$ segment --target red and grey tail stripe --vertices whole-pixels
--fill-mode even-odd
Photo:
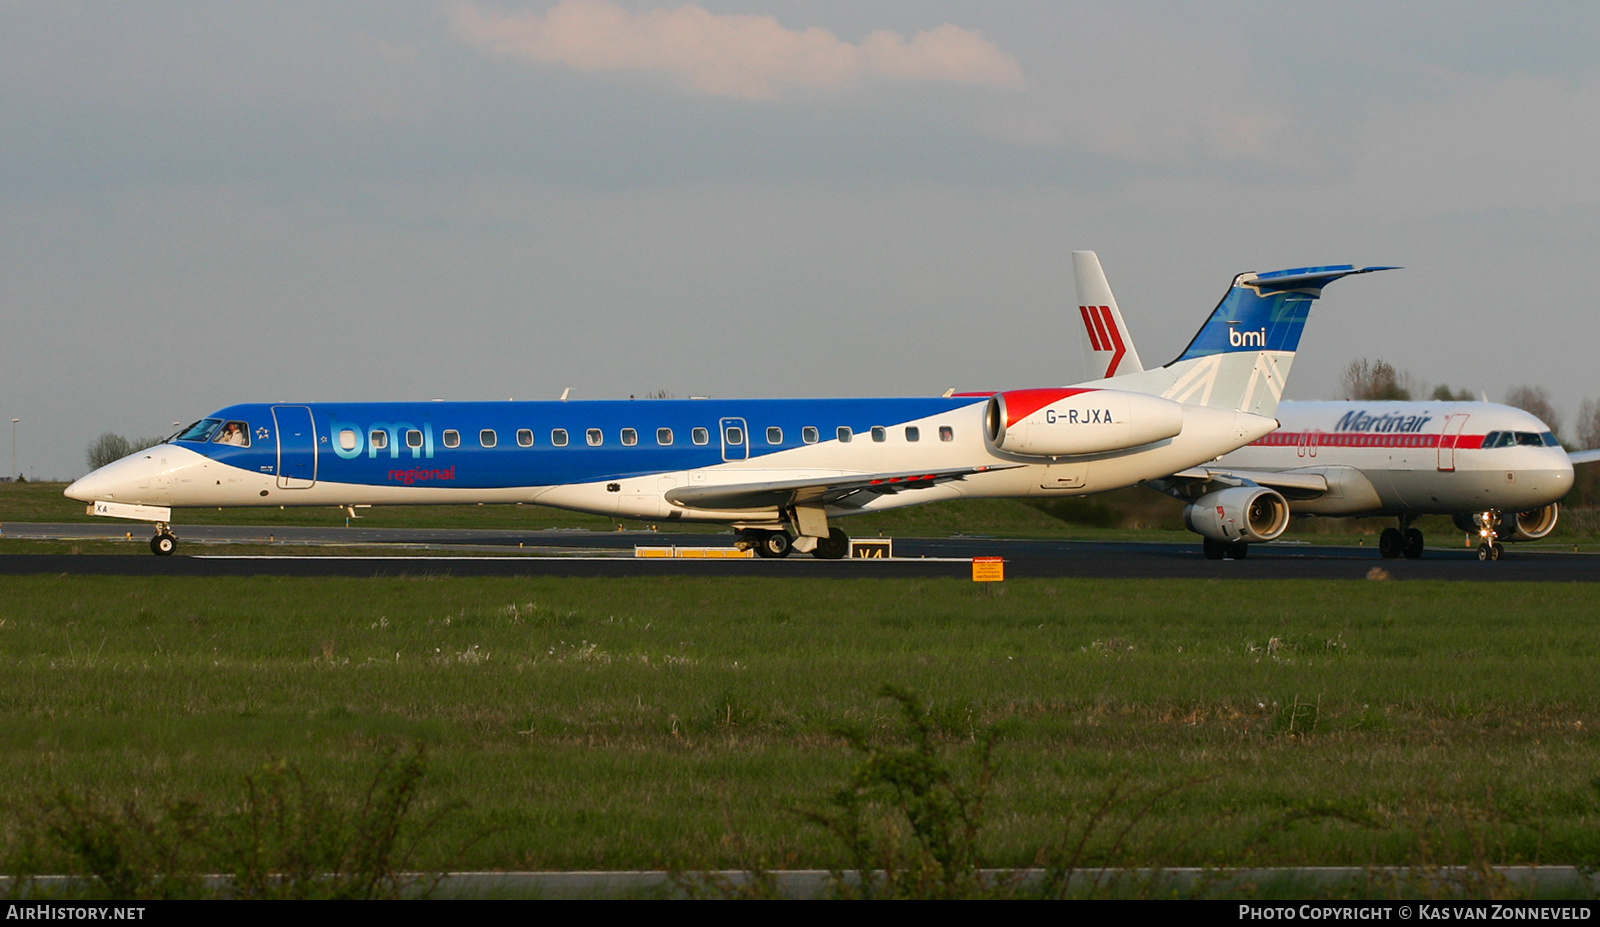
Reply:
[[[1080,312],[1094,352],[1114,352],[1105,372],[1106,377],[1114,376],[1120,363],[1127,352],[1122,336],[1109,306],[1080,306]]]

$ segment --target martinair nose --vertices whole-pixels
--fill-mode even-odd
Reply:
[[[143,450],[103,466],[70,484],[63,492],[68,497],[82,502],[109,501],[136,503],[154,500],[152,496],[153,479],[163,468],[158,459],[161,452],[168,449],[164,444],[156,447]]]

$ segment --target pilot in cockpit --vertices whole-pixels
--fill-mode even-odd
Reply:
[[[215,439],[215,443],[221,443],[244,447],[249,447],[249,439],[244,430],[244,422],[228,422],[221,434]]]

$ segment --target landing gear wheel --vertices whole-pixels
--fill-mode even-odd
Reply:
[[[1503,556],[1504,548],[1500,544],[1486,542],[1479,545],[1478,550],[1478,559],[1481,561],[1498,561]]]
[[[812,554],[816,559],[831,560],[843,559],[848,555],[850,548],[850,539],[846,532],[839,528],[835,527],[830,529],[829,536],[824,539],[820,539]]]
[[[757,555],[763,558],[782,558],[787,556],[791,549],[791,541],[786,532],[766,532],[760,539],[755,548]]]
[[[1222,560],[1227,553],[1230,544],[1207,537],[1203,539],[1203,551],[1206,558],[1212,560]]]
[[[1406,559],[1417,559],[1422,556],[1424,548],[1424,536],[1418,528],[1407,528],[1403,533],[1403,554]]]
[[[162,533],[154,535],[149,543],[153,553],[159,556],[169,556],[174,552],[177,544],[176,537],[169,533]]]
[[[1247,558],[1249,546],[1247,541],[1237,541],[1227,544],[1226,555],[1229,559],[1240,560]]]
[[[1398,529],[1393,527],[1384,529],[1380,536],[1379,543],[1379,549],[1382,556],[1391,559],[1399,557],[1403,554],[1405,547],[1405,538]]]

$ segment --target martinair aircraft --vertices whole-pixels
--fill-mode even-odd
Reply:
[[[1479,559],[1497,560],[1504,554],[1499,539],[1522,541],[1544,538],[1556,527],[1560,501],[1573,486],[1573,463],[1600,459],[1600,450],[1567,455],[1547,425],[1522,409],[1484,402],[1283,402],[1276,408],[1282,427],[1216,460],[1147,483],[1187,503],[1184,515],[1188,528],[1202,535],[1205,554],[1212,559],[1245,557],[1249,543],[1275,540],[1286,530],[1291,516],[1396,516],[1399,526],[1384,529],[1378,542],[1382,556],[1416,558],[1423,554],[1424,536],[1414,524],[1422,514],[1450,514],[1460,529],[1480,536]],[[1073,252],[1086,366],[1119,384],[1142,371],[1140,359],[1095,253]]]
[[[1340,266],[1240,274],[1183,354],[1166,367],[1070,387],[918,398],[488,402],[287,403],[233,405],[216,411],[157,445],[107,465],[69,485],[65,495],[89,503],[92,513],[155,522],[154,553],[173,553],[172,509],[185,507],[531,503],[624,518],[727,524],[739,530],[738,547],[781,558],[794,549],[828,560],[848,555],[850,538],[830,520],[858,513],[959,498],[1076,495],[1119,488],[1181,472],[1274,432],[1275,411],[1312,302],[1334,279],[1381,269]],[[1248,522],[1249,493],[1225,492],[1214,498],[1219,520]]]

